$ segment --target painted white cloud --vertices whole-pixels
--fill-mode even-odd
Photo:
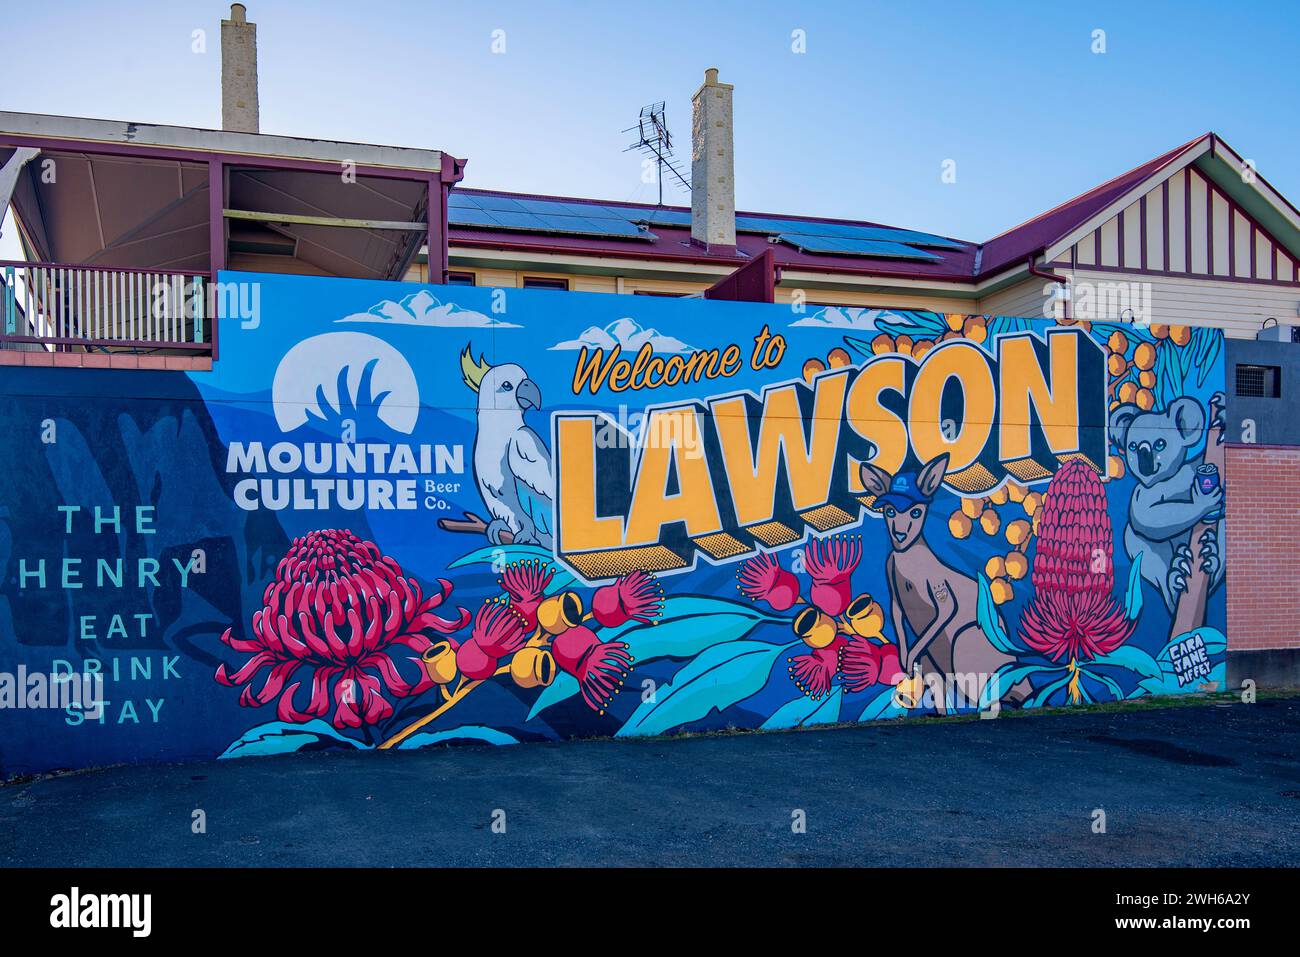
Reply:
[[[398,432],[409,434],[414,430],[419,408],[419,389],[414,373],[404,356],[390,344],[372,335],[350,331],[319,334],[295,344],[278,363],[272,384],[272,402],[278,426],[284,432],[292,431],[308,421],[309,413],[325,419],[331,418],[329,409],[322,408],[318,391],[323,394],[325,404],[336,411],[356,398],[364,368],[372,361],[376,362],[371,375],[371,394],[390,393],[375,411],[379,419]],[[339,396],[339,373],[345,365],[347,369],[345,385],[351,395],[344,397]]]
[[[463,309],[453,303],[444,304],[426,290],[421,290],[398,301],[384,300],[363,313],[352,314],[336,321],[340,323],[366,323],[407,325],[442,328],[522,328],[517,324],[494,318],[472,310]]]
[[[898,321],[902,318],[890,310],[872,309],[857,307],[825,307],[810,315],[793,322],[789,325],[799,327],[815,327],[835,329],[847,329],[863,331],[871,331],[875,329],[877,320],[889,320]]]
[[[625,317],[616,320],[603,327],[595,326],[588,327],[575,339],[562,341],[552,346],[551,350],[578,350],[584,347],[610,349],[620,345],[624,351],[635,352],[648,342],[655,353],[693,353],[697,349],[674,337],[660,333],[657,329],[643,327],[633,319]]]

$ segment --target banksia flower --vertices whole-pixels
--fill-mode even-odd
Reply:
[[[831,691],[834,676],[841,670],[841,656],[847,643],[843,636],[839,636],[826,647],[817,648],[808,654],[794,656],[789,659],[789,671],[796,685],[806,696],[816,699],[823,697]]]
[[[630,620],[648,624],[657,618],[663,608],[663,593],[654,576],[643,571],[637,570],[597,590],[592,599],[591,611],[596,621],[603,627],[616,627]]]
[[[554,573],[553,567],[536,559],[510,563],[503,573],[499,583],[510,597],[512,608],[520,615],[527,629],[531,630],[537,626],[537,609],[544,597],[545,590],[552,580]]]
[[[810,595],[811,604],[826,614],[835,617],[843,613],[853,599],[851,577],[860,562],[862,553],[860,539],[838,537],[825,540],[811,539],[806,550],[805,566],[813,582]]]
[[[577,679],[584,702],[592,709],[602,714],[620,689],[633,661],[626,643],[618,641],[602,642],[594,631],[580,625],[569,629],[553,638],[551,649],[555,663],[559,668]]]
[[[1115,651],[1129,637],[1134,627],[1114,600],[1113,543],[1105,491],[1097,472],[1082,460],[1067,461],[1049,483],[1040,513],[1041,517],[1032,575],[1034,597],[1021,618],[1020,635],[1028,646],[1050,657],[1053,662],[1086,660]]]
[[[752,600],[765,600],[775,611],[786,611],[798,601],[800,590],[797,578],[790,572],[784,569],[771,554],[764,553],[748,559],[742,563],[737,575],[740,592]]]

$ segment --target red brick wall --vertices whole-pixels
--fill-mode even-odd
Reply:
[[[1239,445],[1226,448],[1227,514],[1227,631],[1229,651],[1292,648],[1300,648],[1300,537],[1300,448]]]

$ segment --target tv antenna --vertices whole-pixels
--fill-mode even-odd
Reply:
[[[648,158],[653,158],[657,168],[658,205],[663,206],[663,189],[664,173],[667,169],[689,193],[691,184],[673,164],[673,151],[670,133],[667,126],[664,100],[641,108],[637,125],[627,129],[622,132],[637,132],[639,138],[623,151],[637,150]]]

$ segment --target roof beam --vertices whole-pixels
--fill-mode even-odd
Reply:
[[[412,222],[330,217],[242,210],[223,209],[224,218],[259,222],[379,230],[423,232],[427,230],[427,224],[423,222]]]

